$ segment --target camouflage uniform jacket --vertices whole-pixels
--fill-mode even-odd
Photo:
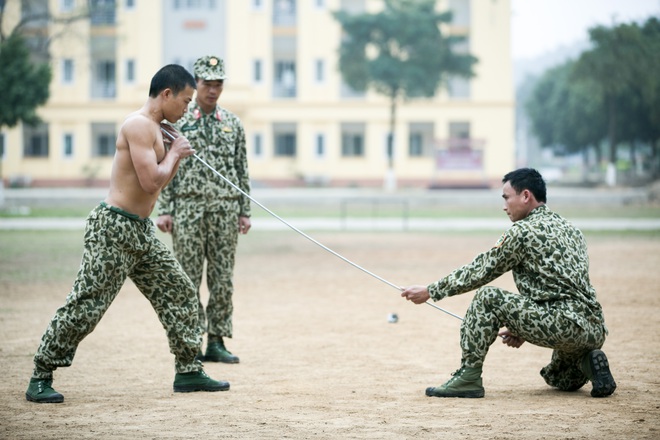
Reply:
[[[231,112],[216,105],[215,111],[208,115],[204,114],[197,102],[193,100],[184,116],[177,122],[176,127],[182,135],[188,139],[198,156],[246,193],[250,193],[250,186],[247,159],[245,134],[243,126],[239,118]],[[164,188],[159,197],[158,215],[169,214],[173,216],[178,206],[203,211],[219,211],[222,199],[238,199],[241,216],[250,216],[250,200],[218,176],[193,156],[182,160],[177,173],[170,183]]]
[[[565,219],[553,212],[545,205],[541,205],[530,212],[526,218],[515,222],[500,238],[493,248],[476,256],[472,262],[457,269],[442,279],[428,286],[429,293],[434,301],[470,291],[483,286],[505,273],[511,270],[519,293],[528,297],[538,304],[545,304],[549,307],[559,307],[564,315],[580,325],[585,320],[603,323],[602,309],[596,298],[596,293],[589,279],[589,263],[586,242],[582,233]]]

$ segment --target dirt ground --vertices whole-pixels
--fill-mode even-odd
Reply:
[[[595,399],[589,396],[590,385],[575,393],[562,393],[547,387],[537,372],[549,361],[550,351],[527,344],[516,350],[496,342],[489,353],[484,370],[485,399],[442,399],[425,397],[425,387],[442,384],[459,365],[458,333],[460,321],[426,305],[416,306],[401,299],[395,289],[360,271],[294,233],[256,232],[241,238],[235,277],[234,337],[227,345],[242,361],[238,365],[205,364],[210,376],[231,382],[230,392],[173,394],[173,362],[163,330],[148,303],[129,281],[95,331],[82,342],[72,367],[56,370],[54,387],[66,397],[63,404],[35,404],[26,401],[24,395],[31,372],[33,354],[48,320],[63,302],[77,267],[70,267],[70,281],[3,282],[0,286],[0,370],[4,374],[0,386],[0,439],[186,439],[190,438],[309,439],[651,439],[660,438],[660,237],[588,234],[592,281],[603,305],[611,335],[604,346],[619,388],[611,398]],[[432,282],[494,243],[498,234],[326,233],[311,235],[335,251],[399,286]],[[441,301],[440,306],[462,316],[473,293]],[[514,290],[510,274],[491,283]],[[399,323],[388,323],[389,313],[398,313]]]

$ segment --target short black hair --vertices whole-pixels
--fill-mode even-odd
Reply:
[[[511,187],[515,190],[517,194],[526,189],[532,193],[538,202],[546,203],[546,184],[541,174],[536,169],[530,168],[521,168],[507,173],[502,180],[502,183],[510,182]]]
[[[152,78],[149,91],[149,97],[154,98],[158,96],[158,94],[167,88],[171,89],[175,95],[189,86],[196,90],[196,82],[192,75],[182,66],[175,64],[170,64],[161,68]]]

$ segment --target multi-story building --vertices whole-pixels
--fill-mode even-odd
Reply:
[[[35,128],[22,126],[1,132],[3,151],[2,175],[9,184],[54,185],[106,184],[109,177],[116,134],[124,116],[142,106],[147,97],[150,78],[163,64],[178,63],[190,69],[198,56],[213,54],[224,58],[228,76],[220,104],[237,114],[245,123],[251,179],[262,185],[382,186],[388,172],[389,99],[374,92],[358,93],[344,84],[338,69],[338,50],[343,32],[331,12],[342,9],[351,12],[376,12],[384,6],[381,0],[89,0],[97,7],[91,17],[61,28],[48,24],[50,34],[58,34],[49,47],[54,74],[49,102],[38,111],[45,124]],[[494,184],[514,166],[514,100],[510,46],[510,1],[438,0],[438,11],[453,10],[455,20],[443,31],[467,37],[462,49],[478,57],[475,79],[454,79],[433,98],[399,101],[393,144],[392,168],[399,188],[460,185],[479,186]],[[41,0],[56,15],[74,14],[86,2],[79,0]],[[7,1],[6,8],[20,18],[20,1]]]

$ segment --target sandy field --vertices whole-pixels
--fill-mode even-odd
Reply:
[[[0,271],[15,271],[18,265],[30,268],[24,280],[0,276],[0,394],[0,439],[11,439],[365,439],[660,439],[660,236],[587,234],[591,259],[591,277],[604,308],[610,335],[604,347],[619,388],[611,398],[596,399],[589,397],[590,385],[575,393],[563,393],[547,387],[538,372],[548,362],[551,351],[526,344],[517,350],[496,342],[491,348],[484,370],[485,399],[442,399],[425,397],[425,387],[442,384],[459,365],[459,320],[428,306],[405,302],[394,288],[353,267],[293,232],[253,232],[241,238],[235,277],[235,334],[228,346],[242,361],[235,365],[207,363],[204,368],[213,377],[231,382],[231,391],[214,393],[172,393],[173,362],[163,330],[149,304],[129,280],[95,331],[82,342],[72,367],[56,370],[54,387],[65,396],[64,404],[33,404],[24,397],[32,367],[32,356],[48,322],[69,291],[80,255],[78,250],[46,258],[55,269],[40,274],[43,257],[3,263]],[[338,253],[397,285],[430,283],[496,242],[498,233],[451,234],[323,232],[312,236]],[[469,293],[437,304],[462,316],[473,294]],[[509,273],[491,284],[515,289]],[[399,323],[388,323],[388,314],[397,313]],[[69,233],[73,240],[82,241],[82,233]]]

